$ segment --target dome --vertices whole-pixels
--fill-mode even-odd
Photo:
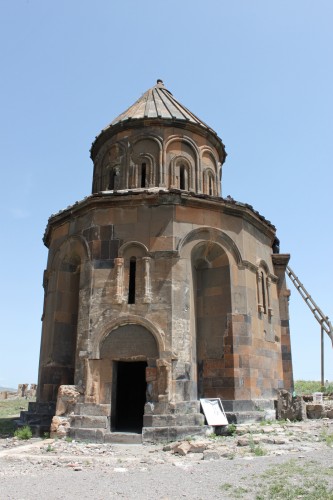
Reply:
[[[121,190],[155,188],[178,189],[194,193],[221,196],[221,171],[226,155],[223,143],[214,130],[178,101],[164,85],[163,81],[159,79],[155,85],[149,89],[133,104],[129,108],[114,119],[96,138],[91,149],[91,157],[94,163],[94,174],[92,192],[108,191],[112,192]]]
[[[163,81],[159,79],[157,80],[157,84],[148,90],[132,105],[128,109],[113,120],[109,126],[113,126],[119,123],[137,119],[155,118],[164,119],[179,120],[196,124],[206,129],[211,130],[209,126],[201,120],[184,106],[175,99],[170,91],[165,88]]]

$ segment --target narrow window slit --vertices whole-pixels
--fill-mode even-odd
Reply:
[[[130,261],[129,274],[129,281],[128,300],[128,304],[134,304],[135,302],[136,276],[136,259],[135,257],[131,257]]]
[[[209,176],[209,195],[213,195],[212,180],[212,178],[210,174]]]
[[[146,163],[142,163],[141,168],[141,187],[146,187]]]
[[[109,177],[109,184],[108,189],[110,190],[114,190],[115,180],[116,173],[115,170],[112,169],[110,172]]]
[[[185,184],[185,168],[182,164],[180,167],[180,188],[181,190],[185,190],[186,189]]]

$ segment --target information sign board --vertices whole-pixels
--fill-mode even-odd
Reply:
[[[208,425],[217,426],[228,425],[228,421],[226,416],[224,410],[221,400],[218,398],[208,398],[204,399],[200,399],[200,402],[207,421]]]

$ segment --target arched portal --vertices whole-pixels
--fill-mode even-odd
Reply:
[[[112,368],[111,393],[111,430],[122,431],[141,432],[143,425],[144,406],[147,399],[147,393],[151,392],[147,386],[147,368],[156,368],[156,361],[158,357],[158,347],[154,335],[143,326],[135,324],[125,324],[111,331],[109,335],[103,340],[100,349],[100,354],[101,360],[110,360]]]
[[[225,380],[225,335],[227,327],[227,319],[231,309],[230,271],[228,258],[226,252],[218,244],[206,241],[197,244],[193,249],[191,254],[193,283],[193,290],[195,313],[196,345],[197,373],[198,397],[221,397],[225,385],[230,386],[230,381]]]

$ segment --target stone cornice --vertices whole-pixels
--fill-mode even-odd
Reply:
[[[290,254],[272,254],[272,261],[275,267],[276,266],[281,266],[285,267],[287,266],[290,259]]]
[[[48,248],[53,227],[59,226],[63,224],[70,218],[78,216],[90,210],[105,206],[117,208],[118,207],[132,207],[146,205],[156,206],[163,205],[181,205],[186,207],[202,209],[204,208],[243,219],[244,220],[257,228],[273,241],[275,234],[275,227],[249,205],[212,196],[181,191],[176,189],[170,190],[153,188],[153,189],[122,190],[121,192],[102,192],[91,195],[59,212],[50,216],[46,229],[43,240],[45,244]],[[279,256],[280,254],[273,255]]]
[[[197,124],[175,119],[152,119],[146,118],[144,119],[126,120],[115,125],[108,127],[101,131],[92,144],[90,151],[91,159],[95,162],[95,158],[103,144],[116,134],[123,131],[133,129],[140,129],[144,133],[147,128],[147,135],[152,129],[160,127],[166,128],[170,127],[178,129],[186,130],[197,133],[210,141],[217,150],[221,159],[221,163],[223,164],[227,155],[224,144],[214,130],[208,127],[204,128]]]

